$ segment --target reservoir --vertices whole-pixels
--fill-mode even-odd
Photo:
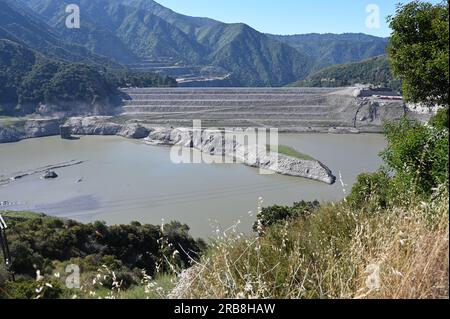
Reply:
[[[376,171],[382,163],[378,155],[385,147],[387,143],[382,135],[372,134],[346,135],[316,134],[280,134],[280,144],[290,146],[319,160],[329,167],[338,178],[336,184],[332,185],[300,178],[277,175],[260,175],[259,170],[239,164],[173,164],[170,160],[170,148],[161,146],[149,146],[138,140],[130,140],[118,137],[84,136],[77,140],[63,140],[58,137],[32,139],[9,144],[0,144],[0,180],[18,175],[22,172],[70,161],[83,161],[79,164],[55,170],[59,178],[46,180],[42,179],[40,174],[34,174],[0,186],[0,209],[37,211],[56,216],[74,219],[83,222],[102,220],[110,224],[127,224],[133,221],[154,224],[176,220],[189,225],[194,236],[206,238],[214,236],[218,229],[225,230],[234,225],[238,225],[238,232],[250,233],[256,217],[259,198],[263,198],[263,206],[276,204],[288,205],[301,200],[335,201],[344,198],[344,190],[347,194],[359,173]]]

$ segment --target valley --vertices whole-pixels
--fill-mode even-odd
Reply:
[[[448,54],[448,2],[405,1],[397,6],[386,0],[366,6],[345,1],[255,1],[91,0],[0,0],[0,299],[161,299],[331,299],[448,298]],[[194,307],[175,308],[175,313],[203,313]]]

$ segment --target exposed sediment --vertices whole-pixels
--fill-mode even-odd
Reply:
[[[61,119],[34,119],[32,120],[26,120],[18,121],[12,124],[2,126],[0,124],[0,143],[16,142],[23,139],[59,135],[60,133],[60,125],[65,121]]]
[[[147,143],[154,145],[163,145],[178,146],[186,148],[192,148],[209,155],[224,157],[245,165],[265,170],[284,175],[306,178],[330,184],[334,183],[336,178],[328,167],[316,160],[304,160],[269,151],[266,144],[246,144],[243,138],[239,138],[239,134],[247,134],[247,136],[256,133],[254,131],[245,133],[241,131],[237,132],[220,130],[211,130],[195,131],[191,129],[180,129],[158,128],[153,130],[146,139]]]
[[[157,127],[192,127],[192,120],[201,120],[204,127],[246,128],[251,127],[265,127],[275,128],[284,133],[331,133],[335,134],[376,133],[381,133],[384,121],[395,121],[405,116],[415,119],[428,119],[429,115],[418,112],[412,108],[408,108],[402,100],[377,99],[377,92],[362,91],[358,88],[178,88],[136,88],[123,90],[123,106],[116,116],[69,117],[68,125],[72,126],[72,134],[89,135],[117,135],[135,138],[143,138],[148,132],[148,128]],[[0,125],[0,143],[20,141],[21,139],[61,134],[60,127],[67,119],[23,119],[12,125]]]
[[[13,125],[0,126],[0,143],[17,141],[26,138],[48,136],[61,134],[60,126],[64,125],[64,136],[77,135],[114,135],[137,139],[149,137],[149,141],[160,144],[181,145],[197,149],[206,154],[226,156],[233,154],[238,161],[247,165],[274,171],[280,174],[303,177],[330,183],[334,182],[335,178],[329,169],[320,162],[303,160],[266,152],[219,138],[216,132],[210,131],[207,136],[199,141],[192,136],[192,129],[173,129],[173,127],[191,128],[194,120],[201,120],[204,127],[243,128],[277,128],[279,132],[310,133],[317,132],[339,134],[369,132],[381,133],[384,120],[395,121],[405,116],[415,118],[419,116],[406,107],[403,101],[385,100],[374,94],[365,95],[356,88],[194,88],[190,89],[172,88],[125,89],[122,113],[118,116],[73,117],[66,119],[53,119],[20,121]]]

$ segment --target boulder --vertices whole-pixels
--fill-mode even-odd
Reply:
[[[62,139],[71,139],[71,127],[69,126],[64,125],[60,127],[60,135]]]
[[[134,139],[142,139],[148,137],[150,133],[149,129],[141,125],[137,124],[128,124],[120,131],[118,135],[129,138]]]
[[[53,171],[47,171],[42,177],[45,179],[54,179],[58,177],[58,175]]]

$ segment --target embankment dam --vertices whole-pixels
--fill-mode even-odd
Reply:
[[[399,119],[408,113],[403,101],[378,99],[376,94],[363,94],[356,88],[131,88],[123,90],[124,94],[123,107],[121,117],[124,121],[137,121],[156,127],[164,126],[181,127],[192,127],[192,120],[202,120],[203,127],[266,127],[277,128],[285,132],[326,132],[339,133],[380,132],[384,121],[389,120],[394,121]]]

